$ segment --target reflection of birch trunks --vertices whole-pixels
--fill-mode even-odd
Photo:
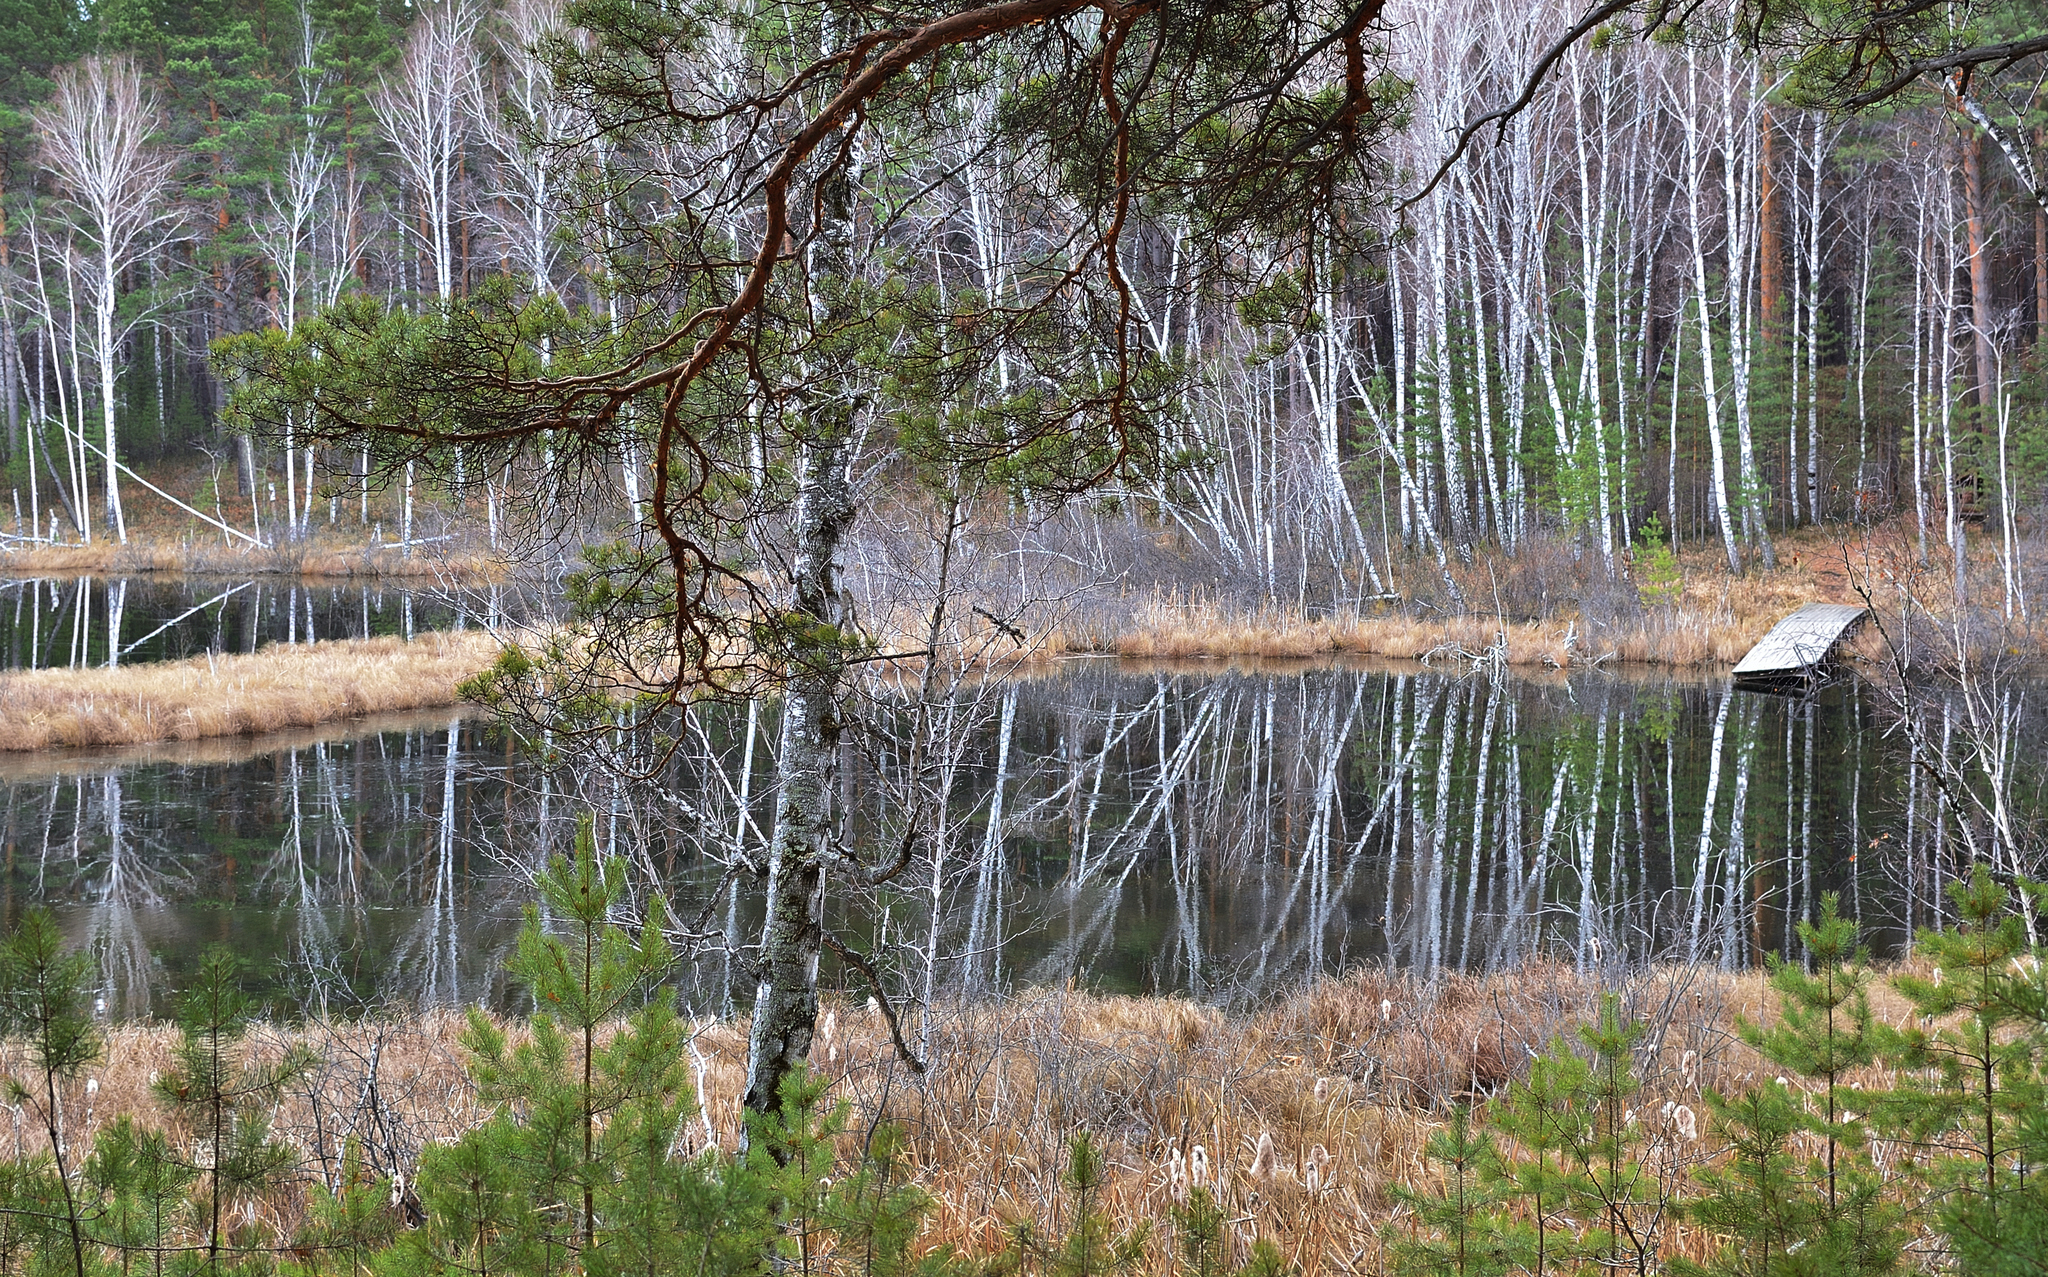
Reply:
[[[1733,697],[1732,689],[1722,691],[1712,734],[1709,756],[1709,769],[1702,807],[1701,826],[1692,873],[1690,920],[1688,930],[1688,960],[1696,962],[1700,957],[1706,905],[1707,878],[1712,853],[1714,824],[1720,781],[1723,750],[1727,720]]]
[[[999,967],[997,956],[1002,940],[1004,796],[1009,783],[1011,754],[1018,692],[1013,681],[1005,692],[998,733],[996,770],[979,857],[975,888],[970,908],[970,923],[964,959],[964,972],[969,989],[989,988]]]
[[[158,875],[135,851],[127,822],[123,778],[118,771],[98,776],[99,822],[106,843],[93,864],[86,947],[93,953],[101,976],[100,1011],[123,1015],[148,1015],[151,999],[151,979],[155,964],[138,915],[163,904]],[[87,783],[80,781],[77,790],[74,835],[82,834],[88,823]]]

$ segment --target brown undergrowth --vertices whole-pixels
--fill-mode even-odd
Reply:
[[[1100,1205],[1119,1226],[1155,1223],[1195,1185],[1215,1191],[1241,1250],[1257,1237],[1274,1240],[1304,1276],[1383,1272],[1386,1247],[1412,1227],[1390,1189],[1434,1187],[1423,1144],[1458,1102],[1485,1103],[1525,1070],[1529,1056],[1596,1015],[1601,982],[1565,966],[1539,962],[1502,975],[1423,978],[1375,969],[1321,982],[1244,1016],[1180,999],[1109,997],[1053,988],[942,1009],[911,1041],[929,1054],[929,1073],[916,1078],[894,1054],[881,1015],[862,1002],[828,1001],[811,1062],[854,1113],[845,1152],[881,1118],[905,1130],[910,1173],[935,1202],[919,1244],[994,1253],[1017,1221],[1059,1222],[1067,1141],[1085,1130],[1104,1152],[1110,1180]],[[398,1021],[260,1027],[252,1049],[270,1053],[302,1040],[323,1063],[278,1109],[278,1126],[298,1149],[308,1179],[335,1175],[345,1143],[356,1141],[372,1167],[404,1175],[425,1143],[452,1140],[486,1115],[463,1070],[459,1015],[434,1012]],[[1636,1062],[1644,1083],[1632,1109],[1645,1134],[1650,1168],[1673,1188],[1708,1154],[1704,1088],[1741,1089],[1761,1076],[1759,1059],[1734,1036],[1735,1017],[1763,1018],[1767,999],[1761,976],[1661,967],[1618,981],[1625,1009],[1652,1026]],[[82,1146],[96,1126],[127,1112],[157,1121],[150,1079],[170,1066],[173,1031],[148,1024],[113,1028],[103,1062],[72,1085],[65,1124]],[[747,1025],[699,1022],[689,1052],[701,1096],[676,1138],[679,1151],[734,1147],[739,1135]],[[277,1189],[260,1209],[287,1236],[305,1206],[301,1191]],[[19,1109],[0,1108],[0,1135],[20,1151],[36,1148],[39,1128]],[[1711,1240],[1672,1223],[1663,1238],[1664,1255],[1703,1258]],[[1168,1271],[1168,1230],[1155,1226],[1147,1271]],[[1888,1021],[1899,1013],[1881,984],[1873,989],[1875,1010]]]
[[[1401,660],[1467,661],[1496,653],[1508,667],[1567,669],[1612,663],[1683,669],[1733,665],[1784,616],[1808,602],[1863,604],[1855,588],[1858,577],[1876,586],[1880,607],[1887,601],[1882,587],[1908,540],[1903,528],[1809,530],[1778,536],[1778,566],[1731,577],[1712,546],[1680,554],[1677,594],[1666,602],[1645,607],[1634,601],[1633,586],[1610,587],[1598,608],[1581,603],[1567,590],[1527,579],[1565,576],[1556,547],[1534,564],[1491,553],[1452,571],[1461,589],[1462,610],[1412,598],[1339,607],[1252,603],[1199,589],[1138,592],[1051,633],[1047,647],[1051,652],[1103,652],[1138,658],[1171,659],[1233,657],[1309,658],[1349,654]],[[1982,537],[1972,548],[1971,579],[1977,591],[1997,588],[1996,547]],[[1946,574],[1936,562],[1919,588],[1926,597],[1944,598]],[[2048,658],[2048,634],[2023,636],[2032,656]],[[1867,629],[1853,650],[1874,658],[1880,643]]]
[[[270,645],[255,652],[113,668],[36,670],[0,673],[0,752],[70,746],[115,746],[268,732],[381,712],[454,704],[459,683],[483,669],[500,652],[501,639],[483,631],[424,634],[410,642],[392,638]]]

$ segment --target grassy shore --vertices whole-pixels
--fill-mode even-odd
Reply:
[[[1427,580],[1435,565],[1408,565],[1408,574],[1428,587],[1402,599],[1338,607],[1246,602],[1198,589],[1141,591],[1060,627],[1047,637],[1052,652],[1100,652],[1147,659],[1356,655],[1398,660],[1466,660],[1496,646],[1508,666],[1566,669],[1613,663],[1677,669],[1710,669],[1734,664],[1782,617],[1809,601],[1860,604],[1850,570],[1870,571],[1873,541],[1859,532],[1853,541],[1842,531],[1808,530],[1779,536],[1777,567],[1731,577],[1712,546],[1679,554],[1677,593],[1663,606],[1635,607],[1632,597],[1598,580],[1605,571],[1567,560],[1554,545],[1520,560],[1495,553],[1453,568],[1463,605],[1452,605],[1438,581]],[[1889,550],[1901,534],[1896,528],[1877,535],[1880,550]],[[1581,599],[1588,583],[1605,597],[1597,608]],[[1980,546],[1986,561],[1978,580],[1991,580],[1990,546]]]
[[[240,577],[278,575],[307,579],[420,579],[460,583],[486,583],[504,578],[507,566],[486,553],[470,550],[448,551],[440,544],[420,546],[410,558],[389,543],[338,534],[319,535],[300,543],[261,545],[134,535],[126,545],[103,539],[90,544],[10,545],[0,549],[0,576],[120,576],[158,573]]]
[[[1427,662],[1455,669],[1483,660],[1531,672],[1624,667],[1712,672],[1736,663],[1776,622],[1807,601],[1861,603],[1854,582],[1886,582],[1916,571],[1921,608],[1952,594],[1939,568],[1918,568],[1902,527],[1869,533],[1808,531],[1779,538],[1779,566],[1731,578],[1708,546],[1681,555],[1672,598],[1650,607],[1638,604],[1633,587],[1551,545],[1459,566],[1461,611],[1441,606],[1424,595],[1350,608],[1316,610],[1193,591],[1151,590],[1073,608],[1021,649],[991,629],[982,648],[994,667],[1043,671],[1070,654],[1113,655],[1152,663],[1214,659],[1312,660],[1338,657]],[[63,745],[116,745],[270,731],[387,710],[449,705],[457,683],[483,666],[497,650],[493,641],[471,634],[416,644],[327,644],[162,667],[0,676],[0,751]],[[134,570],[143,559],[164,570],[356,572],[365,548],[322,550],[317,539],[289,551],[291,567],[219,561],[220,546],[178,548],[140,539],[129,547],[45,547],[13,559],[0,556],[0,570]],[[1998,645],[2024,657],[2048,658],[2048,630],[2007,627]],[[422,557],[410,562],[419,571],[486,576],[497,564]],[[1991,546],[1981,541],[1970,580],[1979,591],[1999,581]],[[876,618],[880,632],[911,648],[920,617]],[[1881,658],[1879,637],[1868,627],[1850,645],[1862,657]]]
[[[69,746],[120,746],[276,731],[382,712],[454,704],[458,683],[484,668],[500,650],[500,639],[481,631],[421,635],[411,642],[388,638],[267,646],[253,654],[210,656],[181,661],[113,668],[39,670],[0,674],[0,752]]]
[[[983,1255],[998,1250],[1017,1221],[1059,1222],[1068,1139],[1086,1130],[1104,1150],[1109,1182],[1099,1205],[1120,1228],[1161,1220],[1196,1175],[1217,1194],[1241,1241],[1272,1238],[1305,1277],[1384,1271],[1386,1246],[1412,1227],[1393,1190],[1435,1187],[1423,1146],[1456,1102],[1494,1094],[1555,1036],[1595,1015],[1601,984],[1566,967],[1541,963],[1492,977],[1449,976],[1433,981],[1374,969],[1309,987],[1253,1015],[1236,1015],[1181,999],[1107,997],[1050,989],[940,1011],[924,1041],[932,1068],[916,1079],[895,1060],[882,1017],[859,1002],[828,1005],[811,1058],[853,1110],[856,1133],[885,1117],[905,1129],[910,1176],[935,1199],[919,1248],[949,1243]],[[437,1012],[399,1021],[272,1027],[257,1034],[259,1053],[301,1042],[326,1064],[279,1109],[278,1120],[310,1171],[332,1170],[347,1132],[335,1119],[361,1109],[367,1060],[377,1060],[376,1093],[387,1108],[370,1136],[391,1141],[395,1157],[461,1134],[488,1112],[463,1070],[459,1015]],[[1759,1061],[1734,1035],[1735,1015],[1760,1016],[1767,1001],[1759,976],[1664,968],[1622,981],[1627,1009],[1652,1021],[1659,1036],[1640,1059],[1645,1087],[1633,1102],[1649,1132],[1658,1171],[1681,1176],[1704,1156],[1703,1088],[1742,1086]],[[153,1122],[152,1080],[172,1068],[173,1031],[160,1025],[116,1026],[101,1064],[72,1084],[65,1127],[82,1146],[98,1125],[125,1113]],[[739,1136],[747,1024],[700,1021],[690,1047],[700,1101],[678,1135],[680,1151],[733,1147]],[[296,1191],[277,1191],[262,1208],[281,1235],[290,1235],[306,1204]],[[0,1106],[0,1138],[33,1149],[41,1138],[32,1116]],[[1713,1239],[1679,1224],[1668,1233],[1665,1256],[1706,1257]],[[1155,1227],[1144,1272],[1169,1272],[1169,1232]]]

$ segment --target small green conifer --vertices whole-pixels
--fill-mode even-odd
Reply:
[[[1603,993],[1597,1020],[1578,1029],[1579,1040],[1590,1056],[1584,1095],[1590,1137],[1575,1152],[1582,1186],[1581,1206],[1598,1221],[1582,1239],[1583,1249],[1607,1269],[1647,1272],[1655,1256],[1657,1221],[1665,1203],[1642,1190],[1656,1179],[1641,1163],[1639,1144],[1642,1135],[1631,1104],[1641,1085],[1633,1066],[1633,1052],[1648,1029],[1641,1019],[1623,1016],[1618,995]]]
[[[316,1063],[307,1048],[295,1046],[270,1062],[246,1063],[246,1030],[257,1008],[240,989],[241,962],[226,947],[214,946],[203,954],[192,983],[180,998],[175,1065],[156,1080],[155,1092],[174,1118],[191,1132],[199,1157],[185,1165],[203,1187],[198,1206],[204,1245],[204,1272],[218,1273],[233,1242],[224,1224],[230,1204],[264,1192],[297,1161],[292,1146],[271,1137],[270,1114],[284,1088]]]
[[[24,1041],[34,1076],[27,1078],[6,1077],[5,1084],[9,1102],[30,1109],[43,1127],[51,1147],[51,1176],[43,1176],[31,1165],[12,1187],[32,1202],[38,1197],[53,1198],[46,1207],[28,1206],[34,1214],[47,1218],[59,1209],[74,1277],[86,1277],[88,1256],[82,1206],[67,1155],[60,1090],[100,1057],[103,1043],[92,1013],[92,964],[88,954],[68,949],[53,915],[45,908],[29,909],[0,948],[0,1026],[8,1037]]]
[[[1046,1239],[1028,1221],[1014,1225],[1010,1249],[997,1262],[996,1271],[1008,1274],[1038,1273],[1045,1277],[1109,1277],[1136,1272],[1142,1262],[1149,1231],[1142,1227],[1119,1233],[1101,1208],[1100,1199],[1107,1184],[1103,1156],[1085,1131],[1074,1136],[1068,1146],[1068,1166],[1064,1177],[1069,1221],[1062,1237]]]
[[[1638,594],[1645,607],[1666,608],[1675,604],[1683,592],[1684,585],[1682,571],[1676,556],[1669,544],[1659,517],[1653,513],[1640,526],[1632,557],[1632,575]]]
[[[1768,979],[1780,1002],[1778,1022],[1767,1028],[1738,1020],[1739,1034],[1770,1063],[1820,1082],[1823,1117],[1816,1130],[1825,1139],[1826,1195],[1831,1207],[1839,1197],[1838,1164],[1841,1143],[1860,1144],[1860,1121],[1845,1118],[1840,1088],[1848,1071],[1871,1063],[1877,1048],[1867,996],[1869,973],[1863,968],[1855,921],[1839,916],[1839,896],[1829,892],[1823,898],[1818,922],[1801,921],[1796,927],[1812,969],[1770,955]]]
[[[1396,1200],[1413,1211],[1416,1225],[1427,1234],[1403,1240],[1391,1250],[1394,1272],[1401,1277],[1490,1277],[1517,1269],[1530,1240],[1511,1224],[1501,1208],[1509,1181],[1494,1172],[1500,1155],[1489,1133],[1474,1127],[1469,1107],[1453,1107],[1448,1122],[1429,1136],[1424,1153],[1441,1173],[1441,1190],[1430,1194],[1398,1186],[1391,1190]]]
[[[1922,930],[1916,939],[1917,954],[1932,974],[1895,976],[1891,984],[1912,1003],[1922,1022],[1888,1035],[1883,1056],[1903,1073],[1903,1083],[1879,1099],[1879,1115],[1894,1131],[1929,1150],[1931,1164],[1927,1170],[1943,1228],[1968,1271],[1988,1273],[2040,1272],[2040,1252],[2016,1246],[2035,1223],[2029,1179],[2037,1179],[2044,1091],[2039,1070],[2043,1023],[2034,1011],[2041,977],[2029,951],[2022,917],[2011,909],[2011,893],[1982,865],[1949,889],[1960,924],[1948,931]]]
[[[1788,1277],[1805,1271],[1798,1254],[1820,1231],[1826,1208],[1811,1182],[1802,1179],[1790,1143],[1806,1127],[1801,1104],[1784,1084],[1771,1082],[1730,1098],[1709,1089],[1705,1096],[1714,1129],[1727,1144],[1727,1160],[1696,1174],[1706,1192],[1685,1207],[1692,1222],[1727,1239],[1716,1256],[1704,1266],[1681,1260],[1674,1265],[1677,1273],[1737,1277]]]
[[[1531,1063],[1528,1077],[1511,1085],[1504,1101],[1490,1112],[1493,1125],[1520,1149],[1520,1157],[1502,1161],[1498,1170],[1512,1196],[1525,1204],[1530,1216],[1529,1252],[1524,1261],[1534,1277],[1543,1277],[1554,1268],[1570,1265],[1576,1253],[1576,1230],[1557,1221],[1569,1203],[1586,1200],[1592,1189],[1574,1156],[1592,1145],[1593,1132],[1585,1103],[1591,1081],[1589,1066],[1561,1037]]]

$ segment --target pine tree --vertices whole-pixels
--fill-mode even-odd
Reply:
[[[162,1274],[174,1232],[187,1205],[194,1172],[179,1161],[164,1132],[139,1128],[132,1115],[123,1114],[98,1134],[80,1177],[92,1192],[96,1208],[90,1231],[96,1243],[116,1253],[122,1273],[132,1272],[134,1255],[147,1254],[151,1274]]]
[[[877,1127],[852,1172],[835,1179],[820,1216],[835,1237],[835,1261],[866,1277],[906,1277],[919,1269],[944,1266],[947,1257],[939,1256],[933,1264],[920,1266],[913,1257],[912,1244],[929,1208],[929,1196],[904,1176],[902,1131],[887,1122]]]
[[[38,0],[0,0],[0,190],[12,191],[18,179],[25,186],[34,143],[27,107],[45,100],[51,92],[50,71],[78,54],[82,35],[79,6]]]
[[[573,859],[555,858],[537,883],[552,929],[538,907],[529,907],[511,969],[537,1004],[527,1040],[512,1046],[503,1029],[474,1012],[463,1038],[481,1097],[496,1107],[493,1118],[455,1143],[424,1150],[416,1183],[426,1224],[403,1234],[375,1266],[394,1277],[459,1270],[536,1277],[578,1271],[602,1277],[681,1272],[716,1274],[757,1272],[776,1234],[776,1170],[716,1155],[681,1158],[673,1147],[692,1105],[684,1026],[661,980],[673,965],[657,901],[636,936],[611,920],[626,896],[623,864],[597,857],[588,819],[579,827]],[[830,1176],[832,1135],[807,1128],[775,1136],[816,1146],[813,1181]]]
[[[293,1147],[272,1137],[269,1113],[288,1084],[314,1066],[315,1060],[304,1046],[289,1048],[274,1060],[249,1063],[246,1030],[257,1008],[240,989],[241,960],[221,945],[204,952],[192,982],[179,1001],[176,1065],[156,1080],[155,1091],[175,1119],[187,1127],[196,1139],[202,1157],[187,1166],[202,1182],[199,1228],[205,1239],[204,1270],[211,1275],[220,1271],[224,1254],[234,1242],[223,1224],[230,1204],[265,1191],[297,1161]]]
[[[1206,1187],[1193,1188],[1185,1202],[1174,1204],[1169,1210],[1179,1277],[1283,1277],[1293,1271],[1278,1247],[1268,1238],[1258,1238],[1253,1244],[1244,1265],[1230,1266],[1225,1214]]]
[[[1585,1199],[1592,1189],[1583,1172],[1572,1163],[1575,1153],[1591,1144],[1593,1134],[1585,1105],[1591,1079],[1589,1066],[1560,1038],[1531,1063],[1528,1079],[1512,1084],[1503,1103],[1489,1113],[1493,1127],[1511,1139],[1522,1155],[1501,1161],[1498,1171],[1509,1194],[1527,1204],[1531,1217],[1531,1239],[1526,1263],[1534,1277],[1543,1277],[1553,1265],[1569,1264],[1577,1252],[1572,1228],[1557,1229],[1553,1222],[1570,1201]]]
[[[53,1273],[71,1273],[70,1266],[58,1267],[51,1262],[51,1256],[67,1255],[68,1236],[64,1200],[49,1159],[41,1157],[0,1159],[0,1275],[10,1277],[36,1269]]]
[[[1869,973],[1863,966],[1855,922],[1839,915],[1839,896],[1830,892],[1823,897],[1819,922],[1799,921],[1797,929],[1813,971],[1771,954],[1769,983],[1780,999],[1779,1020],[1768,1029],[1739,1020],[1740,1035],[1769,1062],[1821,1082],[1824,1117],[1815,1130],[1825,1138],[1826,1194],[1830,1208],[1839,1199],[1838,1159],[1842,1143],[1860,1144],[1860,1121],[1844,1122],[1840,1091],[1845,1074],[1874,1060],[1877,1048],[1867,996]]]
[[[292,1250],[303,1258],[285,1265],[285,1271],[293,1277],[352,1277],[370,1270],[372,1256],[390,1246],[397,1232],[398,1214],[392,1209],[393,1187],[391,1180],[372,1177],[365,1168],[360,1144],[351,1139],[344,1149],[340,1178],[332,1190],[318,1182],[309,1189],[307,1220]]]
[[[1090,1136],[1083,1131],[1069,1142],[1067,1169],[1062,1183],[1069,1195],[1064,1207],[1070,1217],[1064,1235],[1057,1239],[1044,1238],[1028,1221],[1015,1224],[1009,1249],[996,1263],[998,1273],[1038,1273],[1048,1277],[1109,1277],[1136,1272],[1143,1260],[1148,1230],[1142,1227],[1119,1233],[1099,1205],[1106,1182],[1103,1158]]]
[[[494,1121],[422,1159],[418,1189],[431,1224],[403,1260],[403,1265],[454,1263],[481,1271],[511,1268],[538,1275],[599,1266],[598,1197],[611,1186],[599,1141],[606,1120],[630,1104],[675,1106],[688,1091],[673,1008],[668,999],[651,996],[672,962],[657,906],[636,938],[610,920],[625,896],[624,869],[616,861],[599,861],[588,817],[579,825],[573,858],[555,857],[537,880],[542,905],[529,905],[509,971],[535,999],[528,1040],[511,1047],[504,1031],[479,1012],[472,1012],[463,1039],[481,1099],[499,1107]],[[601,1051],[600,1029],[635,1012]]]
[[[33,1197],[55,1198],[36,1213],[47,1217],[60,1209],[74,1277],[86,1277],[87,1253],[82,1205],[68,1160],[60,1087],[76,1079],[101,1054],[103,1043],[92,1015],[92,964],[88,954],[67,949],[53,915],[45,908],[30,909],[0,948],[0,1024],[8,1037],[24,1040],[34,1077],[5,1079],[9,1102],[32,1110],[50,1143],[55,1195],[38,1190],[40,1177],[31,1170],[21,1185]]]
[[[1590,1055],[1584,1092],[1589,1135],[1574,1151],[1581,1183],[1580,1201],[1600,1222],[1583,1238],[1585,1250],[1608,1269],[1630,1268],[1647,1273],[1655,1254],[1655,1216],[1663,1204],[1639,1198],[1636,1190],[1648,1175],[1636,1147],[1640,1134],[1630,1102],[1641,1086],[1633,1067],[1633,1051],[1648,1029],[1640,1019],[1624,1019],[1617,994],[1603,993],[1597,1020],[1578,1029],[1579,1040]]]
[[[1205,1187],[1197,1187],[1191,1191],[1186,1201],[1171,1206],[1169,1214],[1173,1227],[1175,1249],[1182,1277],[1226,1277],[1228,1270],[1224,1212],[1216,1204],[1213,1194]]]
[[[1770,1063],[1821,1083],[1819,1114],[1803,1105],[1796,1111],[1801,1128],[1821,1137],[1824,1151],[1818,1165],[1805,1175],[1770,1181],[1776,1186],[1816,1184],[1821,1195],[1816,1213],[1805,1225],[1810,1248],[1801,1261],[1837,1273],[1880,1274],[1896,1270],[1904,1243],[1898,1207],[1884,1194],[1875,1170],[1859,1157],[1865,1145],[1862,1117],[1845,1109],[1844,1076],[1876,1059],[1878,1043],[1866,994],[1870,976],[1863,963],[1854,921],[1840,917],[1838,897],[1831,893],[1823,897],[1820,921],[1797,924],[1811,970],[1771,955],[1769,983],[1779,996],[1780,1018],[1768,1029],[1739,1020],[1740,1035]],[[1749,1139],[1759,1138],[1761,1116],[1752,1114]],[[1781,1207],[1790,1215],[1808,1210],[1804,1200]]]
[[[1632,574],[1639,598],[1646,607],[1669,608],[1683,595],[1684,585],[1682,570],[1676,555],[1669,544],[1660,517],[1653,512],[1641,525],[1631,558]]]
[[[1892,986],[1909,1000],[1924,1022],[1889,1036],[1883,1056],[1896,1067],[1926,1078],[1920,1085],[1901,1085],[1879,1099],[1881,1115],[1897,1132],[1932,1146],[1935,1160],[1929,1171],[1944,1230],[1969,1270],[1987,1272],[2041,1272],[2040,1251],[2015,1247],[2034,1215],[2024,1185],[2037,1176],[2027,1161],[2042,1150],[2039,1112],[2046,1099],[2039,1072],[2038,963],[2030,968],[2023,919],[2010,908],[2010,893],[1980,864],[1970,877],[1950,886],[1959,924],[1950,932],[1922,931],[1915,941],[1919,958],[1935,968],[1931,976],[1899,975]]]
[[[1424,1193],[1398,1186],[1390,1190],[1396,1200],[1413,1211],[1417,1225],[1432,1235],[1404,1240],[1392,1249],[1394,1271],[1404,1277],[1481,1277],[1513,1271],[1533,1247],[1525,1231],[1511,1225],[1500,1207],[1512,1182],[1495,1172],[1500,1155],[1489,1133],[1474,1129],[1469,1108],[1460,1105],[1451,1111],[1449,1123],[1430,1134],[1424,1152],[1443,1177],[1440,1192]]]
[[[607,1093],[617,1096],[598,1142],[595,1205],[603,1226],[597,1247],[586,1256],[585,1269],[593,1277],[629,1277],[677,1272],[747,1272],[758,1268],[774,1237],[774,1177],[712,1151],[688,1160],[673,1153],[677,1133],[694,1120],[692,1090],[684,1063],[688,1030],[663,998],[642,1009],[599,1050],[597,1072]],[[822,1177],[832,1177],[829,1148]]]
[[[1717,1256],[1704,1267],[1680,1259],[1674,1266],[1680,1274],[1713,1274],[1717,1277],[1774,1277],[1818,1270],[1807,1265],[1815,1256],[1799,1257],[1799,1252],[1819,1233],[1826,1211],[1814,1185],[1800,1177],[1790,1141],[1806,1127],[1801,1106],[1786,1086],[1772,1082],[1730,1099],[1710,1090],[1705,1095],[1714,1128],[1728,1144],[1727,1162],[1697,1173],[1706,1193],[1685,1206],[1686,1215],[1695,1223],[1728,1239]]]

